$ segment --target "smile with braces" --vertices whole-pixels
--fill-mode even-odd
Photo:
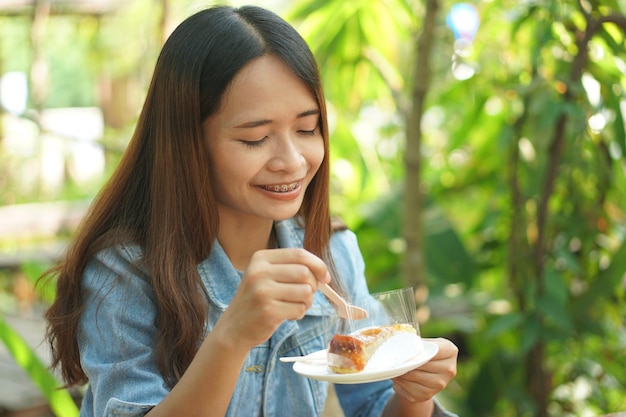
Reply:
[[[260,186],[264,189],[268,191],[275,192],[283,192],[281,193],[293,191],[295,189],[300,185],[300,181],[297,181],[289,184],[271,185],[266,185]]]

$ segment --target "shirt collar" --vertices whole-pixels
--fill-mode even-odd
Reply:
[[[198,265],[198,271],[209,296],[210,302],[223,311],[227,308],[231,301],[241,280],[240,274],[234,267],[216,238],[210,255]],[[274,226],[278,247],[282,248],[303,247],[303,231],[294,218],[282,221],[275,221]],[[322,294],[318,291],[315,295],[314,302],[307,314],[314,315],[324,315],[335,314],[333,308]]]

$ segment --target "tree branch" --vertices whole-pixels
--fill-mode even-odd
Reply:
[[[407,124],[405,159],[405,179],[403,217],[403,235],[406,242],[406,250],[403,265],[404,282],[409,286],[413,286],[416,291],[425,285],[425,265],[423,253],[423,228],[422,224],[423,198],[421,188],[421,140],[422,136],[421,123],[424,111],[424,102],[428,91],[431,72],[430,67],[430,58],[434,37],[437,13],[440,7],[439,0],[427,0],[422,32],[417,41],[417,46],[414,69],[412,93],[412,105]]]

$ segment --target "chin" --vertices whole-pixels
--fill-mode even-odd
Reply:
[[[290,219],[297,215],[297,212],[292,214],[282,216],[274,214],[272,217],[272,220],[275,221],[281,221]]]
[[[270,212],[270,217],[275,221],[287,220],[288,219],[292,218],[298,214],[299,212],[299,206],[298,209],[292,210],[274,210],[271,214]]]

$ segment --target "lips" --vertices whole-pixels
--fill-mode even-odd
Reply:
[[[283,184],[262,185],[260,186],[259,187],[267,191],[278,193],[285,193],[290,192],[296,189],[300,186],[301,182],[302,181],[295,181],[295,182]]]

